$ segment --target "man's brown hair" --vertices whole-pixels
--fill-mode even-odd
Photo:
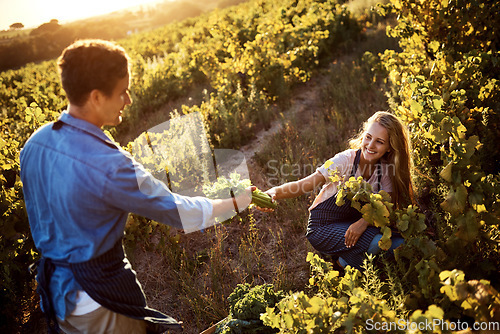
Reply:
[[[58,64],[63,88],[70,103],[75,105],[82,106],[86,102],[91,91],[96,89],[104,93],[105,95],[110,96],[119,79],[123,79],[129,72],[129,58],[122,47],[110,41],[98,40],[79,40],[66,48],[58,59]]]

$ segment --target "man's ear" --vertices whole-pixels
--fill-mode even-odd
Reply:
[[[97,89],[95,89],[91,91],[89,95],[89,101],[94,108],[98,108],[102,102],[103,100],[103,96],[102,92]]]

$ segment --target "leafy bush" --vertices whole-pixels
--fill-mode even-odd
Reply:
[[[499,62],[498,42],[481,24],[499,19],[485,13],[496,10],[499,4],[485,3],[470,5],[462,1],[441,2],[432,1],[415,4],[410,1],[392,1],[392,8],[403,13],[395,27],[388,33],[401,39],[402,52],[387,51],[380,57],[389,75],[389,82],[392,86],[395,96],[400,102],[396,112],[407,122],[412,131],[415,163],[422,176],[418,180],[420,189],[427,191],[420,204],[427,211],[430,225],[435,229],[437,245],[443,252],[440,265],[447,269],[460,268],[474,277],[492,277],[499,262],[496,243],[500,214],[498,150],[493,149],[500,138],[498,113],[492,112],[500,106],[498,68],[495,64]],[[460,27],[467,27],[465,35],[472,34],[478,38],[469,44]]]
[[[275,306],[285,295],[282,291],[275,292],[272,284],[266,284],[252,287],[247,283],[245,284],[239,284],[229,296],[228,299],[230,306],[230,314],[217,328],[216,333],[224,334],[237,333],[275,333],[276,331],[269,327],[264,325],[260,319],[260,314],[266,312],[267,308]]]

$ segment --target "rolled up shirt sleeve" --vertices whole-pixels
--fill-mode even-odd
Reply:
[[[200,197],[190,197],[172,193],[168,187],[161,181],[152,176],[144,167],[129,156],[124,156],[125,161],[119,164],[120,167],[114,170],[113,174],[106,178],[105,194],[102,196],[106,201],[115,207],[125,211],[132,212],[156,221],[190,232],[206,228],[211,225],[213,207],[211,199]]]

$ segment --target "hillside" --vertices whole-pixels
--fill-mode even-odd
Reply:
[[[118,40],[135,33],[152,30],[170,23],[198,16],[204,13],[238,4],[246,0],[214,0],[199,2],[187,0],[179,0],[175,1],[158,1],[150,5],[133,7],[103,15],[75,21],[60,23],[56,18],[35,28],[25,29],[13,29],[6,31],[0,31],[0,72],[21,67],[32,62],[38,63],[58,57],[63,49],[77,39],[94,38],[113,40]]]

